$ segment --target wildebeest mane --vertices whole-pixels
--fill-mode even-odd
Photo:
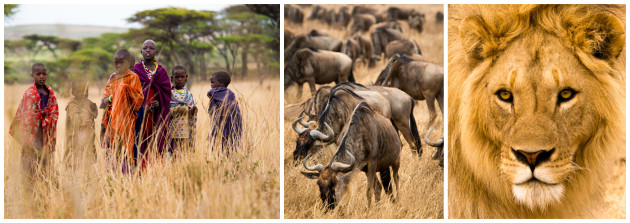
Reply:
[[[364,98],[360,96],[351,90],[350,89],[342,88],[338,88],[330,91],[328,101],[325,105],[325,109],[324,109],[319,117],[318,122],[321,127],[325,121],[326,117],[329,115],[330,111],[331,104],[336,106],[338,101],[340,101],[337,95],[336,94],[337,91],[344,91],[348,93],[355,98],[363,100]]]
[[[402,62],[404,64],[408,64],[410,62],[415,61],[411,58],[403,55],[398,57],[397,56],[396,60]]]
[[[368,88],[363,85],[359,83],[351,82],[343,82],[334,86],[331,90],[332,91],[338,88],[341,88],[345,86],[349,87],[353,89],[360,88]]]
[[[355,130],[356,126],[360,123],[361,119],[366,116],[370,117],[374,115],[375,113],[368,105],[366,102],[361,102],[355,108],[351,116],[351,120],[348,127],[347,131],[345,133],[339,146],[338,153],[344,149],[346,144],[347,139],[351,133],[355,132]]]

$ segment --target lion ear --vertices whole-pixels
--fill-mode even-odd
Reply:
[[[470,64],[476,64],[482,61],[488,57],[492,52],[491,47],[487,40],[490,34],[487,29],[486,24],[482,17],[478,16],[469,16],[462,21],[459,28],[459,33],[463,49],[465,51]]]
[[[623,48],[625,43],[625,33],[624,26],[619,19],[610,14],[604,13],[598,13],[586,18],[575,24],[567,21],[565,28],[567,32],[569,41],[576,49],[584,52],[589,55],[601,60],[613,60],[619,55]]]

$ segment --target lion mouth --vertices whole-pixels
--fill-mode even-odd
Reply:
[[[514,183],[514,185],[521,186],[521,185],[534,184],[540,184],[544,185],[551,186],[559,185],[559,183],[553,183],[547,182],[540,180],[535,177],[533,177],[523,182],[518,183]]]

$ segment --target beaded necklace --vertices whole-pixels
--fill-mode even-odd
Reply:
[[[144,62],[146,61],[142,60],[143,67],[145,71],[146,71],[149,78],[150,80],[152,77],[156,72],[158,68],[158,64],[156,60],[155,62],[154,60],[155,68],[153,71],[149,71],[151,70],[146,66]]]
[[[183,92],[175,88],[173,88],[175,91],[182,95],[186,95],[186,89],[185,88],[186,87],[182,88]]]

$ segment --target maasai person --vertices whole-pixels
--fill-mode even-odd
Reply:
[[[110,148],[108,155],[113,162],[118,164],[124,156],[127,162],[122,162],[122,171],[127,173],[131,170],[129,164],[136,164],[136,155],[133,150],[135,139],[133,130],[138,111],[144,101],[141,85],[138,75],[130,70],[135,59],[131,53],[125,49],[118,49],[114,56],[114,64],[116,71],[110,78],[106,85],[101,103],[100,108],[105,109],[101,125],[106,130],[102,140],[105,144],[105,146]]]
[[[231,81],[230,75],[224,71],[217,71],[212,74],[210,79],[212,88],[207,95],[210,99],[210,106],[208,111],[211,117],[212,122],[210,127],[212,140],[211,143],[212,149],[219,139],[223,150],[229,155],[230,151],[234,149],[238,145],[241,138],[242,124],[242,119],[239,107],[233,92],[227,88]],[[220,138],[216,136],[220,134]]]
[[[56,129],[59,113],[57,101],[53,91],[46,83],[47,75],[47,71],[45,65],[41,63],[32,64],[32,71],[31,76],[34,80],[34,84],[28,88],[25,92],[17,110],[15,117],[9,129],[9,134],[16,138],[23,148],[22,155],[22,165],[28,172],[32,174],[39,168],[47,171],[49,164],[49,160],[55,150],[56,140]]]
[[[142,106],[138,112],[138,117],[135,128],[140,146],[139,153],[143,157],[141,161],[143,170],[146,166],[148,152],[147,148],[152,148],[152,151],[156,151],[158,156],[157,158],[161,160],[161,155],[165,150],[167,138],[168,124],[169,119],[168,114],[170,110],[171,90],[171,86],[168,74],[165,68],[159,64],[155,59],[157,53],[157,44],[152,40],[147,40],[143,43],[141,52],[144,59],[135,64],[134,71],[138,76],[141,82],[143,91],[145,98]],[[154,146],[149,147],[149,143]]]
[[[66,164],[73,166],[80,163],[83,164],[95,160],[96,156],[95,143],[95,120],[98,114],[97,105],[87,98],[88,94],[88,86],[87,81],[80,79],[78,80],[74,80],[71,86],[71,92],[73,96],[66,108],[66,122],[65,135],[66,139],[65,144],[66,146],[64,158]]]
[[[169,130],[171,139],[170,150],[175,159],[177,152],[183,148],[188,147],[192,148],[193,146],[196,127],[196,118],[197,108],[194,101],[193,96],[185,87],[188,76],[184,67],[179,65],[173,68],[171,74],[171,81],[173,82],[172,93],[172,97],[170,103],[170,128]]]

